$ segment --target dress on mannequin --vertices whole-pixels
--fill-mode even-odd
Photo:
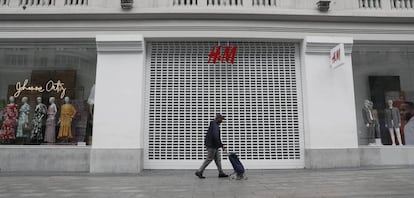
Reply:
[[[10,103],[6,105],[6,106],[3,111],[3,123],[1,129],[2,133],[0,135],[0,139],[5,140],[14,140],[15,138],[16,123],[18,116],[18,107],[14,102],[14,97],[10,97],[9,99]]]
[[[22,103],[23,103],[19,110],[19,117],[17,129],[16,136],[16,138],[23,137],[28,137],[28,132],[27,134],[24,128],[24,125],[28,125],[29,123],[29,118],[30,106],[27,102],[28,98],[27,97],[23,97],[22,99]]]
[[[71,139],[72,137],[72,127],[71,129],[72,120],[76,113],[76,110],[73,105],[69,103],[69,98],[67,97],[65,97],[65,104],[61,106],[60,123],[60,127],[58,137],[58,139]]]
[[[399,145],[402,146],[401,141],[402,143],[400,131],[401,122],[400,113],[398,109],[394,107],[393,106],[393,102],[394,101],[390,100],[386,103],[388,104],[388,108],[385,109],[385,127],[388,128],[389,132],[391,137],[392,145],[396,145],[395,137],[394,132],[395,131]]]
[[[50,104],[47,111],[47,116],[46,125],[45,136],[44,141],[50,143],[54,143],[56,139],[56,131],[55,127],[56,127],[55,117],[57,112],[57,108],[55,102],[55,98],[53,97],[52,96],[49,100]]]
[[[42,135],[42,131],[43,121],[47,113],[47,106],[42,103],[42,99],[43,98],[39,97],[37,99],[37,104],[35,108],[35,111],[33,121],[33,127],[31,135],[31,139],[36,141],[40,141],[43,139]]]

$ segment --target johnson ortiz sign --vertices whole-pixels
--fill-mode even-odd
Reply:
[[[56,82],[55,82],[52,80],[48,81],[44,87],[42,86],[29,86],[28,83],[28,79],[25,79],[23,83],[19,82],[16,83],[16,92],[14,93],[14,97],[19,97],[22,91],[33,91],[41,93],[45,92],[53,92],[60,93],[60,97],[62,100],[65,96],[66,92],[66,88],[64,87],[64,83],[59,80]]]
[[[345,62],[345,55],[344,44],[342,43],[340,43],[330,51],[330,64],[332,68],[336,68],[344,64]]]

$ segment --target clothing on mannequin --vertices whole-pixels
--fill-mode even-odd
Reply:
[[[56,139],[56,131],[55,127],[56,127],[55,117],[57,113],[57,108],[55,102],[55,98],[50,96],[49,101],[50,104],[47,110],[46,128],[45,132],[45,136],[44,141],[50,143],[54,143]]]
[[[16,126],[18,115],[18,108],[17,104],[14,103],[15,99],[12,95],[9,99],[9,104],[7,104],[3,111],[3,121],[1,129],[2,133],[0,135],[0,139],[2,140],[6,143],[10,143],[10,140],[14,140],[15,138],[15,134]]]
[[[93,110],[95,98],[95,84],[93,84],[92,88],[91,86],[90,94],[88,98],[87,102],[89,106],[89,112],[92,118],[93,114]]]
[[[47,111],[47,107],[42,102],[42,98],[40,97],[38,97],[36,98],[37,104],[35,108],[34,116],[32,121],[33,125],[33,128],[31,134],[31,139],[37,142],[41,141],[43,140],[42,133],[42,129],[44,118],[46,117]]]
[[[372,101],[371,100],[369,106],[372,111],[374,130],[375,130],[374,134],[375,138],[375,144],[381,146],[382,146],[381,135],[380,124],[379,120],[378,111],[375,109],[373,109],[374,106]]]
[[[17,130],[16,134],[16,138],[24,137],[28,137],[28,132],[24,131],[28,128],[24,126],[30,125],[29,124],[29,120],[30,106],[27,102],[28,102],[28,98],[27,97],[23,97],[22,100],[22,105],[19,110],[19,116]]]
[[[394,132],[396,134],[399,145],[402,146],[402,142],[400,130],[401,122],[400,113],[398,109],[394,107],[393,106],[393,102],[392,100],[388,100],[387,102],[388,108],[387,108],[384,110],[385,114],[385,126],[389,131],[391,137],[392,145],[396,145],[395,137]]]
[[[393,106],[397,108],[400,112],[401,114],[402,110],[402,106],[406,101],[405,93],[404,91],[400,91],[399,94],[399,99],[397,101],[393,101]],[[404,132],[405,124],[406,126],[408,120],[406,120],[402,117],[401,116],[401,120],[400,135],[401,133],[402,144],[405,145],[405,139]]]
[[[362,109],[362,114],[364,122],[365,125],[367,129],[367,133],[368,145],[375,145],[375,130],[374,117],[370,104],[372,103],[368,100],[365,100],[364,102],[364,106]]]
[[[61,109],[60,120],[59,119],[60,126],[59,130],[58,139],[63,139],[61,140],[67,141],[72,138],[72,127],[71,129],[72,120],[76,113],[76,110],[72,104],[70,104],[70,100],[69,97],[65,97],[64,102],[66,103],[62,105]]]

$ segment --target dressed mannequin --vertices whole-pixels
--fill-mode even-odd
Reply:
[[[55,98],[50,96],[49,101],[50,104],[47,110],[47,116],[46,125],[45,136],[44,141],[50,143],[54,143],[56,139],[56,131],[55,127],[56,127],[55,117],[57,112],[57,108],[55,102]]]
[[[18,106],[14,103],[15,99],[12,95],[9,98],[9,104],[7,104],[3,111],[3,123],[1,129],[2,133],[0,135],[0,139],[4,141],[2,142],[9,143],[10,143],[10,141],[15,139],[15,134],[16,126],[18,115]]]
[[[28,98],[27,97],[23,97],[22,100],[22,105],[19,110],[19,117],[17,129],[16,135],[16,139],[17,138],[23,137],[22,138],[28,137],[28,135],[25,130],[26,130],[26,127],[23,126],[29,124],[29,119],[30,105],[26,102],[28,102]]]
[[[382,146],[381,135],[379,119],[378,112],[376,109],[373,109],[373,103],[371,100],[370,103],[369,108],[371,109],[373,118],[373,125],[375,132],[374,131],[375,139],[375,144],[379,146]]]
[[[59,123],[60,123],[60,127],[58,137],[58,139],[60,139],[67,142],[68,140],[72,138],[72,130],[71,128],[72,120],[76,113],[76,110],[72,104],[70,104],[70,99],[69,97],[65,97],[64,99],[65,105],[64,103],[61,107],[61,113]]]
[[[371,101],[367,100],[364,101],[364,106],[362,109],[362,115],[367,129],[367,133],[368,145],[373,146],[371,145],[375,145],[375,131],[374,118],[371,107]]]
[[[395,141],[395,137],[394,132],[395,131],[400,146],[402,146],[402,142],[401,138],[400,129],[401,124],[400,113],[398,109],[394,107],[393,106],[393,101],[391,100],[387,100],[388,108],[385,109],[385,127],[388,128],[391,137],[392,143],[393,147],[394,146],[396,145]]]
[[[42,99],[41,97],[37,97],[36,99],[37,103],[35,110],[33,121],[32,120],[33,125],[33,129],[31,135],[31,139],[37,142],[41,142],[43,138],[42,135],[42,131],[43,121],[47,113],[47,106],[42,103]]]
[[[87,102],[89,106],[89,111],[92,117],[93,113],[93,109],[95,98],[95,84],[94,84],[91,89],[90,92],[90,94],[88,98]]]
[[[399,99],[395,101],[393,101],[393,106],[397,108],[400,112],[401,114],[402,112],[401,106],[406,102],[405,92],[404,91],[400,91],[399,94]],[[402,144],[405,145],[405,139],[404,132],[405,124],[406,126],[408,120],[405,120],[404,117],[401,117],[401,121],[400,134],[401,134]]]

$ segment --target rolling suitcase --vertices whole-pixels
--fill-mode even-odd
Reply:
[[[243,165],[240,161],[236,153],[229,153],[228,156],[234,170],[234,173],[229,177],[232,179],[240,180],[242,179],[246,179],[248,178],[244,176],[245,170]],[[234,174],[235,172],[236,176],[234,178]]]

